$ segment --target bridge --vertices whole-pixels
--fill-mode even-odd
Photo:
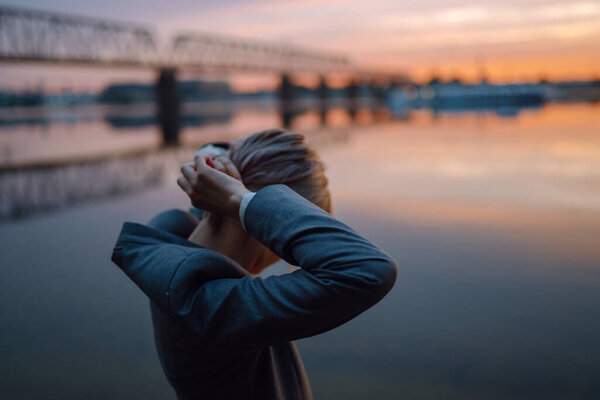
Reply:
[[[290,45],[201,33],[180,33],[164,45],[160,45],[156,34],[152,28],[144,25],[118,22],[101,19],[0,6],[0,62],[37,63],[153,69],[158,71],[157,90],[157,110],[165,144],[177,144],[180,126],[180,102],[177,86],[177,74],[179,70],[233,72],[255,72],[276,73],[281,76],[279,95],[284,122],[294,100],[292,75],[299,73],[316,74],[320,80],[318,92],[322,108],[326,107],[328,89],[327,76],[333,74],[341,74],[348,77],[347,96],[355,109],[359,82],[371,82],[375,85],[390,84],[403,78],[361,69],[355,65],[344,55],[312,50]],[[380,88],[376,93],[383,93]]]

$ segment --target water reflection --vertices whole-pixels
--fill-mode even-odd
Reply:
[[[221,134],[213,128],[212,132],[196,131],[189,132],[184,144],[176,148],[152,147],[142,150],[133,150],[119,154],[95,155],[86,161],[78,157],[27,166],[6,167],[0,171],[0,221],[15,218],[30,216],[43,212],[58,210],[89,202],[95,202],[125,195],[143,192],[175,179],[177,172],[182,164],[191,160],[196,149],[204,143],[226,139],[230,141],[248,132]],[[314,145],[321,147],[333,145],[341,145],[348,140],[348,132],[334,129],[322,129],[316,130],[304,129],[305,135]],[[310,123],[311,115],[307,114],[303,118]]]
[[[33,166],[67,163],[120,155],[124,153],[155,150],[161,147],[162,140],[156,122],[154,107],[150,105],[137,105],[128,107],[83,107],[70,110],[59,109],[11,110],[10,116],[0,115],[4,127],[0,137],[0,168],[29,168]],[[229,140],[267,127],[282,126],[281,114],[272,104],[240,102],[236,103],[198,103],[185,105],[182,121],[183,130],[178,141],[185,146],[196,146],[211,140]],[[343,108],[329,108],[325,111],[314,110],[309,102],[299,102],[290,113],[289,125],[291,129],[314,130],[325,129],[390,120],[390,113],[383,109],[363,109],[353,115]]]
[[[150,153],[136,154],[99,161],[82,163],[71,163],[50,167],[0,172],[0,220],[21,217],[41,212],[70,207],[74,205],[148,190],[164,182],[165,170],[174,170],[185,160],[190,159],[192,153],[188,152],[187,157],[182,157],[180,152],[164,151]]]
[[[92,201],[138,192],[164,182],[166,171],[175,171],[180,164],[189,160],[195,148],[211,141],[231,140],[268,126],[277,126],[277,111],[268,107],[235,110],[230,103],[218,103],[210,105],[187,104],[182,122],[185,129],[181,139],[182,146],[173,150],[161,148],[152,106],[143,105],[126,108],[107,107],[99,111],[89,107],[81,109],[81,115],[73,113],[68,117],[50,112],[42,125],[36,126],[39,116],[23,115],[26,121],[32,122],[34,127],[20,124],[20,117],[13,121],[18,128],[5,133],[0,139],[0,168],[0,219],[21,217]],[[331,109],[326,112],[310,111],[310,102],[297,104],[290,122],[294,128],[303,132],[317,145],[339,143],[347,138],[347,131],[341,132],[335,129],[358,124],[369,124],[389,120],[389,112],[362,110],[354,116],[343,109]]]
[[[598,177],[600,153],[594,131],[587,128],[597,122],[594,105],[555,106],[523,112],[509,121],[496,113],[474,112],[461,114],[413,110],[400,120],[386,109],[359,109],[354,114],[343,108],[304,111],[300,106],[291,127],[306,134],[312,142],[321,147],[350,143],[340,158],[332,156],[332,165],[345,165],[348,156],[357,161],[346,166],[339,177],[332,171],[332,181],[344,192],[357,181],[363,182],[369,194],[380,193],[382,197],[391,194],[405,198],[417,196],[418,200],[441,199],[447,204],[458,197],[474,209],[477,204],[527,204],[531,207],[547,207],[559,202],[561,206],[596,211],[600,210]],[[4,219],[62,207],[90,200],[137,192],[143,188],[164,182],[165,171],[175,171],[179,164],[188,160],[195,148],[209,141],[231,140],[268,126],[277,126],[277,111],[269,108],[234,111],[226,105],[218,104],[210,110],[218,114],[190,116],[178,149],[161,149],[159,136],[147,114],[152,108],[114,109],[102,113],[105,124],[95,123],[92,109],[86,109],[82,117],[62,124],[55,122],[47,129],[36,130],[23,127],[0,136],[0,191],[0,218]]]

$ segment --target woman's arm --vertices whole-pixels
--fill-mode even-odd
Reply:
[[[311,336],[338,326],[372,306],[390,290],[396,279],[397,269],[393,260],[379,249],[350,228],[283,185],[273,185],[260,190],[249,203],[245,212],[244,224],[248,232],[286,261],[302,268],[293,273],[261,279],[248,276],[241,279],[208,279],[202,272],[206,267],[206,256],[201,253],[186,260],[178,268],[171,281],[169,311],[175,315],[206,345],[222,347],[257,347]],[[209,167],[200,160],[196,160],[197,168],[193,175],[188,171],[184,171],[189,185],[185,188],[196,206],[234,217],[238,215],[241,198],[248,192],[239,182]]]

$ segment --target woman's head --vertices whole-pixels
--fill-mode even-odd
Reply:
[[[268,129],[234,141],[230,147],[230,158],[240,172],[243,182],[248,189],[255,191],[272,184],[285,184],[302,196],[328,212],[331,212],[331,200],[328,188],[328,182],[324,172],[324,165],[313,150],[305,143],[303,135],[278,129]]]

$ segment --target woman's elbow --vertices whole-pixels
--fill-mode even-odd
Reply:
[[[379,294],[380,298],[383,298],[393,287],[396,281],[398,273],[398,268],[396,262],[392,259],[386,256],[386,259],[379,261],[375,272],[377,279],[376,289]]]
[[[375,260],[370,260],[363,264],[363,271],[359,280],[360,284],[356,286],[357,291],[353,297],[354,303],[361,312],[372,307],[384,298],[391,290],[395,284],[398,272],[397,265],[391,258],[386,257],[382,257]]]
[[[398,270],[396,263],[390,258],[386,256],[360,261],[359,273],[353,276],[355,286],[353,287],[359,291],[366,304],[370,307],[379,301],[391,290],[395,283],[397,278]]]

